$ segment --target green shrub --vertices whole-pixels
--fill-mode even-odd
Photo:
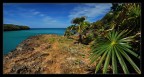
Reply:
[[[93,42],[94,37],[92,33],[88,35],[87,34],[86,38],[83,39],[83,44],[89,44],[92,40]]]
[[[130,36],[131,37],[126,37],[126,31],[118,32],[113,31],[109,32],[107,36],[105,37],[107,38],[100,38],[96,40],[95,41],[95,42],[92,47],[92,54],[90,58],[91,62],[92,63],[97,60],[97,58],[101,56],[101,58],[97,65],[96,64],[96,68],[95,72],[96,74],[103,63],[104,61],[103,73],[107,73],[108,66],[111,61],[112,63],[112,69],[114,74],[118,73],[117,66],[118,68],[117,63],[119,62],[125,74],[126,74],[130,73],[128,67],[127,69],[126,60],[127,60],[138,74],[141,74],[141,72],[137,65],[134,62],[129,55],[130,54],[134,56],[136,56],[134,57],[140,59],[140,55],[139,57],[135,52],[131,50],[132,48],[129,43],[130,43],[131,40],[132,42],[132,37]]]

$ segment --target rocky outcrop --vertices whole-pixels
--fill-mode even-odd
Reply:
[[[16,49],[6,55],[3,56],[3,73],[6,74],[83,74],[94,73],[93,70],[88,69],[90,68],[95,68],[95,65],[90,65],[89,56],[89,49],[90,49],[88,45],[78,44],[74,44],[74,40],[72,39],[68,39],[62,36],[54,35],[40,35],[36,36],[30,37],[17,46]]]

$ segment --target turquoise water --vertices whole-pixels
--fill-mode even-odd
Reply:
[[[66,29],[64,28],[39,28],[35,29],[37,28],[33,28],[29,30],[12,31],[7,31],[3,32],[3,54],[6,54],[11,51],[15,49],[18,44],[19,44],[24,40],[31,36],[37,35],[40,34],[52,34],[63,35]]]

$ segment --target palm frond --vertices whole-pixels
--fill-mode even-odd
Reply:
[[[118,73],[117,65],[118,67],[117,63],[120,63],[120,65],[125,74],[129,74],[130,73],[128,68],[127,66],[127,62],[129,62],[137,73],[140,74],[141,72],[137,65],[134,62],[128,55],[128,54],[132,54],[134,56],[138,59],[140,59],[140,56],[130,49],[132,48],[129,43],[132,39],[131,35],[130,37],[124,37],[127,35],[125,35],[127,31],[126,30],[124,31],[120,32],[114,31],[110,31],[107,35],[105,39],[104,37],[103,41],[101,38],[97,38],[97,40],[95,40],[94,45],[95,45],[97,46],[92,46],[92,53],[90,57],[91,63],[95,62],[96,60],[97,62],[97,58],[101,56],[101,57],[97,65],[96,64],[96,68],[95,73],[97,73],[101,66],[104,65],[103,70],[104,75],[106,73],[107,73],[108,66],[111,65],[108,63],[112,62],[112,66],[113,72],[114,74]],[[124,59],[125,57],[127,60],[127,61]]]

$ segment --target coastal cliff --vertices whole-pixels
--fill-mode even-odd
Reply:
[[[39,35],[30,37],[17,46],[16,49],[6,55],[3,56],[3,74],[83,74],[94,73],[95,65],[95,63],[90,65],[89,54],[90,56],[89,50],[90,52],[90,46],[88,45],[79,44],[75,43],[74,37],[73,39],[67,39],[67,38],[63,36],[53,35],[48,35],[44,34],[46,35]]]

